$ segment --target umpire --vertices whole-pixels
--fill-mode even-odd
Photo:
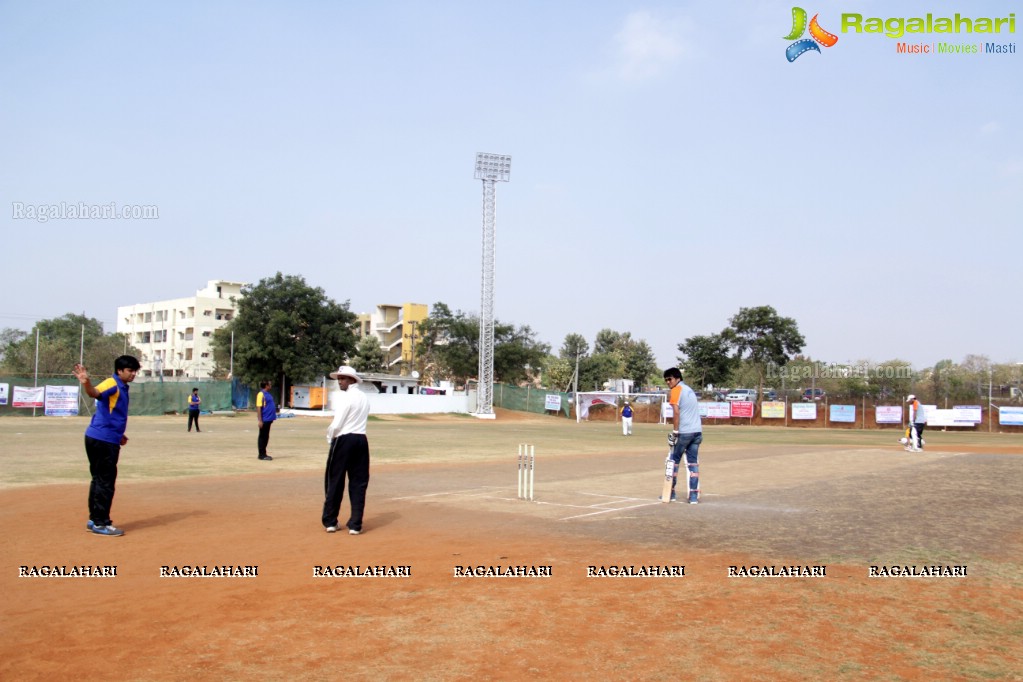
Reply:
[[[339,527],[339,513],[344,494],[345,479],[347,475],[351,510],[351,515],[346,525],[350,535],[359,535],[362,531],[366,492],[368,487],[370,458],[366,429],[370,406],[368,398],[357,386],[363,381],[352,367],[345,365],[329,375],[338,382],[341,393],[335,396],[334,418],[326,433],[329,447],[325,473],[325,497],[322,514],[322,523],[328,533],[336,532]]]

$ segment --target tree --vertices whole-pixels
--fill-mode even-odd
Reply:
[[[354,357],[351,358],[351,365],[359,372],[378,372],[386,369],[386,355],[377,338],[372,335],[365,335],[358,343],[356,348]]]
[[[429,317],[420,325],[421,347],[435,368],[438,377],[449,378],[459,383],[464,383],[477,376],[479,368],[479,317],[459,311],[452,313],[449,307],[442,303],[435,303]],[[536,340],[536,335],[529,326],[515,327],[495,320],[494,329],[494,379],[510,383],[519,383],[530,379],[532,372],[539,372],[550,347]]]
[[[28,335],[27,333],[21,330],[13,328],[4,328],[0,333],[0,368],[5,366],[4,360],[10,347],[14,346]]]
[[[560,358],[571,361],[574,365],[577,357],[586,356],[590,350],[587,342],[583,336],[579,334],[571,333],[566,336],[559,352]]]
[[[528,326],[515,327],[495,323],[494,372],[495,379],[506,383],[517,384],[532,380],[542,369],[544,358],[548,355],[550,347],[537,340],[535,332]]]
[[[680,368],[684,370],[687,379],[701,388],[709,385],[720,385],[729,380],[731,374],[736,365],[734,358],[729,355],[730,345],[721,333],[709,335],[699,335],[687,338],[683,343],[678,344],[678,350],[683,354],[678,359]]]
[[[601,382],[618,378],[630,379],[637,387],[646,384],[651,376],[659,373],[653,353],[648,344],[641,340],[637,341],[632,338],[631,332],[618,332],[608,328],[598,331],[595,339],[593,356],[613,356],[615,360],[608,360],[600,365],[609,368],[619,367],[618,373],[604,378]]]
[[[760,306],[752,308],[740,308],[739,312],[730,319],[730,326],[720,334],[735,351],[734,359],[748,359],[756,370],[759,381],[759,387],[762,393],[764,377],[769,366],[776,367],[783,367],[790,358],[801,351],[805,342],[794,319],[780,316],[772,306]]]
[[[236,317],[214,333],[213,343],[221,358],[234,332],[234,374],[244,382],[252,386],[261,380],[276,380],[283,375],[293,384],[308,381],[337,368],[352,353],[356,346],[353,328],[356,316],[348,310],[348,302],[339,304],[327,297],[321,288],[308,286],[302,276],[284,275],[278,271],[275,276],[262,279],[257,285],[243,287]],[[282,396],[286,388],[281,385]]]
[[[601,390],[607,382],[613,379],[624,377],[625,371],[625,361],[621,354],[616,351],[605,353],[595,353],[580,361],[579,378],[579,390]]]
[[[73,365],[81,359],[93,373],[100,374],[113,371],[114,359],[123,354],[141,355],[137,349],[128,345],[123,334],[116,333],[106,334],[100,321],[77,314],[69,313],[61,317],[38,321],[28,334],[15,330],[7,329],[0,333],[0,351],[3,355],[2,367],[6,373],[28,376],[36,372],[36,340],[38,331],[38,372],[44,375],[69,375]]]
[[[646,385],[652,376],[659,376],[659,370],[652,350],[646,341],[640,340],[630,344],[626,352],[625,365],[625,376],[633,381],[637,388]]]
[[[541,365],[544,381],[544,385],[557,390],[566,391],[572,390],[575,368],[574,358],[571,362],[565,358],[549,355],[543,359]]]

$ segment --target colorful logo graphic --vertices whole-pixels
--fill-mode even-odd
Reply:
[[[809,23],[809,33],[811,38],[800,38],[807,29],[807,14],[805,10],[799,7],[792,7],[792,31],[783,39],[796,41],[787,47],[785,53],[788,61],[793,62],[804,53],[811,50],[821,52],[819,45],[826,47],[833,47],[837,42],[839,37],[821,28],[818,22],[818,15],[815,14]]]

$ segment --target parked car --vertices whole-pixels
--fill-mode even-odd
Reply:
[[[774,389],[765,389],[763,399],[766,401],[777,401],[778,397],[777,391]]]
[[[756,401],[757,395],[757,391],[754,389],[733,389],[730,393],[725,396],[725,400],[730,402],[737,401]]]
[[[805,389],[802,395],[802,400],[808,402],[821,400],[827,395],[823,389],[816,388],[818,389]]]

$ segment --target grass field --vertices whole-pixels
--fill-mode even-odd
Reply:
[[[495,422],[457,416],[377,418],[370,422],[372,472],[364,536],[327,535],[319,525],[326,418],[279,419],[270,436],[271,463],[257,461],[255,416],[203,417],[203,433],[185,433],[185,417],[132,417],[122,455],[113,517],[126,536],[106,539],[84,532],[88,472],[82,440],[86,419],[1,418],[0,516],[9,532],[0,567],[4,637],[0,646],[0,678],[15,679],[496,679],[1020,679],[1023,644],[1023,435],[928,432],[926,453],[904,453],[894,432],[709,426],[701,452],[701,505],[658,503],[666,427],[640,424],[628,439],[611,423],[587,423],[502,412]],[[258,565],[258,577],[161,579],[161,566]],[[116,565],[117,578],[19,578],[22,567]],[[684,578],[590,578],[591,566],[684,566]],[[537,456],[535,502],[516,500],[517,444],[533,443]],[[317,566],[408,566],[408,578],[314,578]],[[728,577],[731,569],[753,566],[823,566],[827,575],[815,578]],[[550,568],[545,578],[455,578],[459,568],[514,566]],[[960,567],[966,577],[869,577],[871,566]]]

